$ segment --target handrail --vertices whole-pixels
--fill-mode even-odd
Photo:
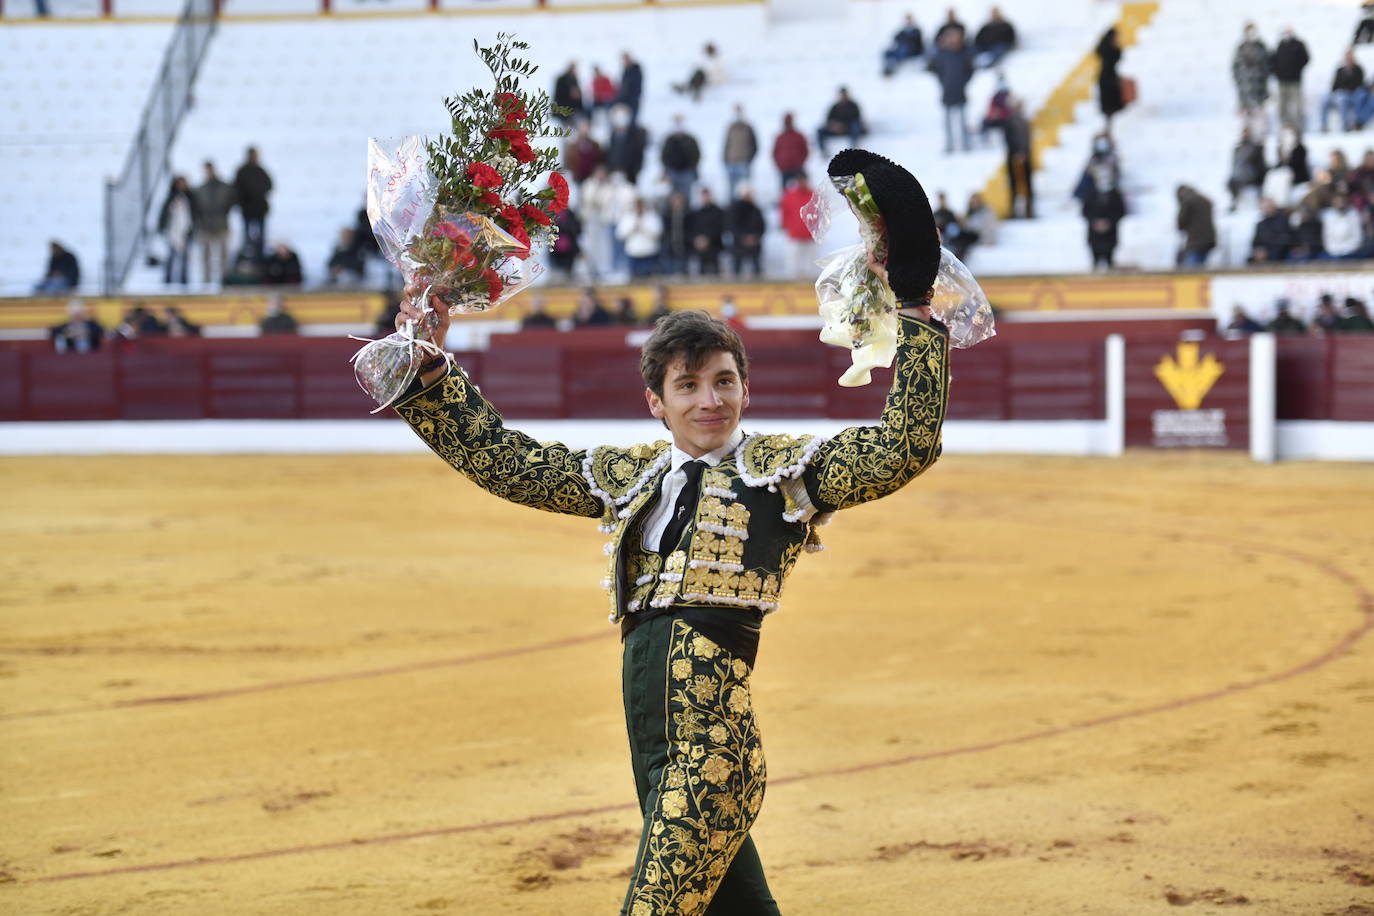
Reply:
[[[106,180],[104,199],[105,252],[103,278],[104,295],[112,295],[121,287],[147,235],[145,218],[158,187],[170,171],[170,150],[181,122],[192,103],[191,90],[218,21],[218,0],[187,0],[173,33],[135,135],[135,139],[118,178]]]

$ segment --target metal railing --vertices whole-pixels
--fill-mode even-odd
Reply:
[[[121,287],[148,234],[145,217],[156,193],[170,173],[170,149],[178,128],[192,103],[192,89],[200,66],[217,24],[218,0],[187,0],[171,39],[142,117],[132,148],[118,177],[106,182],[104,204],[105,253],[103,277],[104,293],[111,296]]]

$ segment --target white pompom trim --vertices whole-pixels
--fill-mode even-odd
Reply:
[[[748,436],[740,443],[735,452],[736,466],[741,479],[748,486],[757,488],[766,486],[771,492],[776,492],[778,484],[783,480],[797,477],[806,469],[818,449],[829,440],[825,437],[813,436],[804,447],[801,455],[797,462],[792,465],[785,467],[766,477],[753,477],[745,467],[744,454],[749,445],[763,434],[754,433]]]
[[[706,495],[717,497],[723,499],[738,499],[738,494],[731,490],[715,487],[706,487],[701,491]]]
[[[723,535],[735,537],[742,541],[748,540],[748,531],[721,525],[711,522],[703,522],[697,525],[697,529],[703,531]]]
[[[695,569],[700,568],[725,572],[741,572],[745,569],[742,564],[707,560],[702,560],[694,559],[689,562],[689,568]]]
[[[672,452],[671,448],[665,448],[659,456],[641,475],[633,486],[620,497],[613,497],[607,492],[599,487],[592,473],[592,469],[597,453],[608,446],[599,446],[590,450],[584,458],[582,465],[582,474],[592,492],[608,509],[623,506],[634,498],[670,461]],[[618,516],[623,519],[628,517],[628,513],[623,512]]]

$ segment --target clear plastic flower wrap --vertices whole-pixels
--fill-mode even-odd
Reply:
[[[495,92],[477,89],[444,101],[452,116],[453,136],[434,139],[411,136],[392,141],[369,139],[367,212],[382,254],[402,272],[407,291],[425,306],[425,321],[408,323],[389,336],[368,343],[352,357],[357,383],[384,409],[406,390],[421,365],[433,357],[450,358],[433,336],[438,323],[434,308],[452,315],[491,310],[531,284],[543,270],[529,258],[535,245],[551,245],[557,234],[554,217],[568,206],[568,183],[555,169],[557,150],[530,146],[530,136],[562,136],[561,130],[544,130],[552,108],[546,93],[523,94],[517,79],[531,75],[536,68],[511,54],[528,46],[502,33],[492,49],[473,45],[495,79]],[[547,186],[535,191],[526,190],[530,180],[547,171]]]
[[[874,367],[890,367],[896,351],[898,303],[886,282],[870,269],[870,254],[879,263],[886,261],[886,241],[883,217],[861,175],[830,179],[857,219],[862,244],[844,248],[822,259],[816,287],[821,316],[825,323],[819,339],[826,343],[851,349],[853,365],[839,379],[839,384],[849,388],[869,384]],[[967,267],[944,247],[930,304],[932,315],[947,326],[953,347],[967,348],[995,334],[993,311],[985,295]],[[832,222],[833,196],[818,192],[801,213],[814,238],[820,241]]]

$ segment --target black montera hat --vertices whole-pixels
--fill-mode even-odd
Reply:
[[[929,201],[919,181],[905,168],[880,155],[861,149],[846,149],[833,156],[827,171],[831,178],[841,178],[860,173],[884,218],[888,248],[886,264],[890,288],[900,302],[926,302],[934,285],[941,260],[940,239]]]

